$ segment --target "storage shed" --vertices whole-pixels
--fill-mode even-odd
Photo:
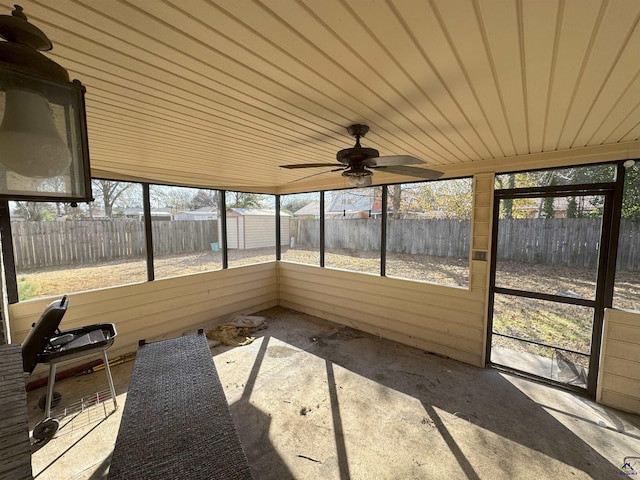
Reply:
[[[267,247],[274,247],[276,243],[274,225],[275,210],[263,209],[228,208],[226,212],[227,222],[227,236],[228,248],[242,250],[247,249]],[[280,212],[281,220],[281,245],[287,245],[289,242],[289,219],[290,215],[284,212]]]

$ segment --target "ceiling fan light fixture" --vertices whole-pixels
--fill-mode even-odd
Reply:
[[[341,175],[348,178],[350,185],[358,187],[370,186],[372,181],[370,176],[374,173],[362,166],[353,166],[343,171]]]
[[[353,178],[367,177],[372,175],[371,171],[363,167],[352,167],[342,172],[342,176]]]
[[[371,176],[361,176],[357,177],[351,176],[353,177],[348,177],[349,179],[349,183],[351,186],[358,187],[362,187],[371,186],[372,183]]]

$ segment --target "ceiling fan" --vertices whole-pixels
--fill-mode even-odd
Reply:
[[[426,163],[414,156],[404,155],[380,156],[378,150],[361,146],[360,139],[364,137],[369,130],[367,125],[355,124],[347,127],[348,133],[356,139],[355,147],[340,150],[336,156],[338,163],[317,163],[282,165],[280,167],[289,169],[331,167],[338,167],[331,170],[331,172],[342,171],[342,176],[348,178],[350,185],[358,187],[366,187],[372,184],[372,175],[375,170],[431,180],[437,179],[444,173],[433,170],[407,166]]]

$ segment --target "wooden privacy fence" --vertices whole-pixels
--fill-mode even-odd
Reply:
[[[146,243],[143,222],[125,219],[94,221],[36,222],[11,222],[16,269],[20,271],[36,268],[75,265],[88,265],[99,262],[145,257]],[[152,230],[154,250],[154,255],[189,253],[212,249],[210,243],[218,242],[217,224],[216,220],[153,221]]]
[[[600,249],[601,218],[535,218],[533,219],[499,219],[498,260],[525,263],[560,265],[596,268]],[[640,222],[622,218],[618,245],[617,270],[640,271]]]
[[[418,254],[464,258],[469,255],[470,228],[469,220],[441,219],[425,220],[415,219],[389,219],[387,229],[387,252]],[[380,250],[381,220],[377,219],[327,219],[325,223],[325,248],[350,249],[364,251]],[[296,237],[295,244],[302,247],[319,248],[319,220],[308,220],[292,220],[290,231]]]
[[[596,218],[537,218],[533,219],[499,219],[498,257],[500,261],[589,267],[593,268],[597,263],[600,246],[600,232],[601,220]],[[470,236],[469,222],[447,219],[389,219],[387,231],[387,252],[404,253],[464,258],[468,257]],[[337,248],[363,250],[363,251],[380,249],[380,219],[327,219],[325,226],[326,249]],[[618,247],[617,269],[629,271],[640,271],[640,222],[629,219],[622,219]],[[293,219],[290,232],[295,236],[295,244],[300,247],[319,248],[319,220],[297,220]]]
[[[425,220],[419,219],[390,219],[387,228],[387,251],[397,253],[422,254],[434,256],[463,258],[467,258],[469,254],[470,238],[470,220],[442,219]]]
[[[618,244],[617,264],[617,268],[621,270],[640,272],[640,220],[622,219]]]
[[[37,268],[89,264],[106,261],[145,257],[144,223],[134,220],[114,219],[107,221],[26,222],[11,222],[17,271]],[[578,266],[593,268],[596,264],[600,247],[600,220],[593,218],[561,219],[501,219],[499,224],[498,257],[501,261]],[[469,221],[445,219],[390,219],[387,228],[387,248],[389,252],[464,258],[468,257],[470,236]],[[154,255],[182,254],[210,250],[211,243],[218,242],[217,222],[213,220],[195,221],[152,221]],[[325,226],[325,245],[327,249],[347,249],[370,251],[380,250],[380,219],[327,219]],[[629,271],[640,271],[640,222],[622,218],[618,250],[617,269]],[[319,220],[306,220],[292,219],[290,231],[297,247],[319,249]]]
[[[159,255],[176,254],[197,252],[207,250],[211,250],[211,243],[218,242],[217,220],[181,220],[179,221],[160,221],[152,222],[152,230],[154,254]]]

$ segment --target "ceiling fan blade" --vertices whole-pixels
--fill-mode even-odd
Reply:
[[[344,167],[344,165],[339,163],[311,163],[309,164],[298,164],[284,165],[280,165],[280,168],[295,169],[303,168],[336,167]]]
[[[309,178],[329,173],[332,173],[336,171],[343,170],[341,169],[335,169],[333,170],[320,172],[305,176],[289,182],[287,183],[293,183],[308,179]]]
[[[376,171],[380,171],[386,173],[398,174],[416,177],[431,180],[435,180],[439,178],[443,175],[443,172],[427,169],[418,168],[406,166],[378,166],[376,167],[369,167],[371,168],[375,168]]]
[[[384,156],[371,158],[364,161],[363,165],[370,167],[381,166],[398,166],[420,164],[426,163],[425,162],[415,157],[407,155],[392,155],[390,156]]]

